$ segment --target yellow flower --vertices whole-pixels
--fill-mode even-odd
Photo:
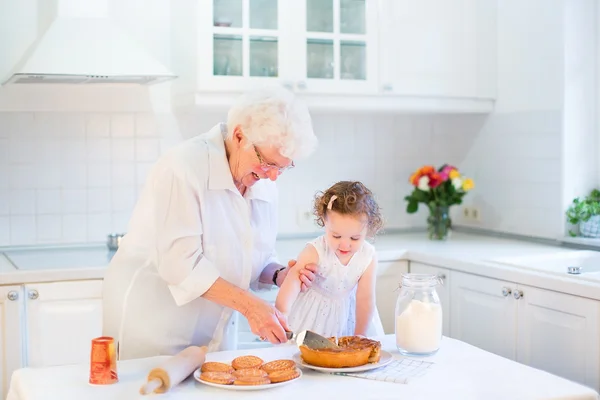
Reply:
[[[460,173],[456,169],[452,169],[449,174],[450,181],[456,178],[460,177]]]
[[[471,178],[467,178],[463,180],[462,188],[464,191],[468,191],[474,188],[474,183],[472,179]]]

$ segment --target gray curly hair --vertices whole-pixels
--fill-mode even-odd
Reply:
[[[258,145],[269,145],[278,148],[281,155],[291,159],[297,159],[309,156],[317,146],[318,141],[313,131],[311,118],[307,106],[291,92],[279,86],[271,86],[248,92],[238,98],[234,105],[230,109],[227,117],[228,137],[231,138],[236,127],[240,126],[250,143]]]

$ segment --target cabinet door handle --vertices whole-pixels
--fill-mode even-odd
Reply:
[[[443,274],[438,274],[437,276],[439,283],[443,286],[445,283],[447,276],[446,278],[446,274],[445,274],[441,273]]]
[[[387,83],[389,84],[384,84],[382,87],[383,91],[385,92],[389,92],[393,90],[393,88],[392,84],[391,84]]]
[[[513,294],[513,295],[515,299],[518,299],[522,298],[524,294],[523,293],[521,290],[515,290]]]
[[[29,299],[34,300],[36,300],[39,296],[39,295],[38,291],[34,289],[29,291],[28,294]]]
[[[19,296],[18,292],[16,291],[9,291],[7,294],[7,296],[8,300],[13,301],[14,301],[18,300]]]
[[[509,296],[512,293],[511,289],[507,287],[503,287],[502,290],[502,295],[505,297]]]
[[[299,81],[297,84],[298,89],[302,90],[306,89],[307,86],[305,81]]]

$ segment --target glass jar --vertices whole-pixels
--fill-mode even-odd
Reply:
[[[400,292],[397,299],[395,311],[395,327],[396,345],[401,354],[409,356],[427,356],[438,352],[442,335],[442,309],[436,286],[441,283],[437,275],[423,274],[402,274],[402,280],[400,286]]]

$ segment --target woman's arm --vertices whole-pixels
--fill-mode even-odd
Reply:
[[[308,264],[318,264],[318,254],[314,246],[308,244],[303,250],[298,257],[297,263],[289,271],[279,291],[275,304],[277,309],[286,315],[288,315],[297,297],[301,290],[302,281],[300,279],[301,270]]]
[[[375,308],[375,298],[376,276],[377,260],[375,254],[373,259],[359,280],[357,289],[356,302],[356,320],[355,335],[361,335],[366,336],[367,330],[370,322],[371,322]]]

